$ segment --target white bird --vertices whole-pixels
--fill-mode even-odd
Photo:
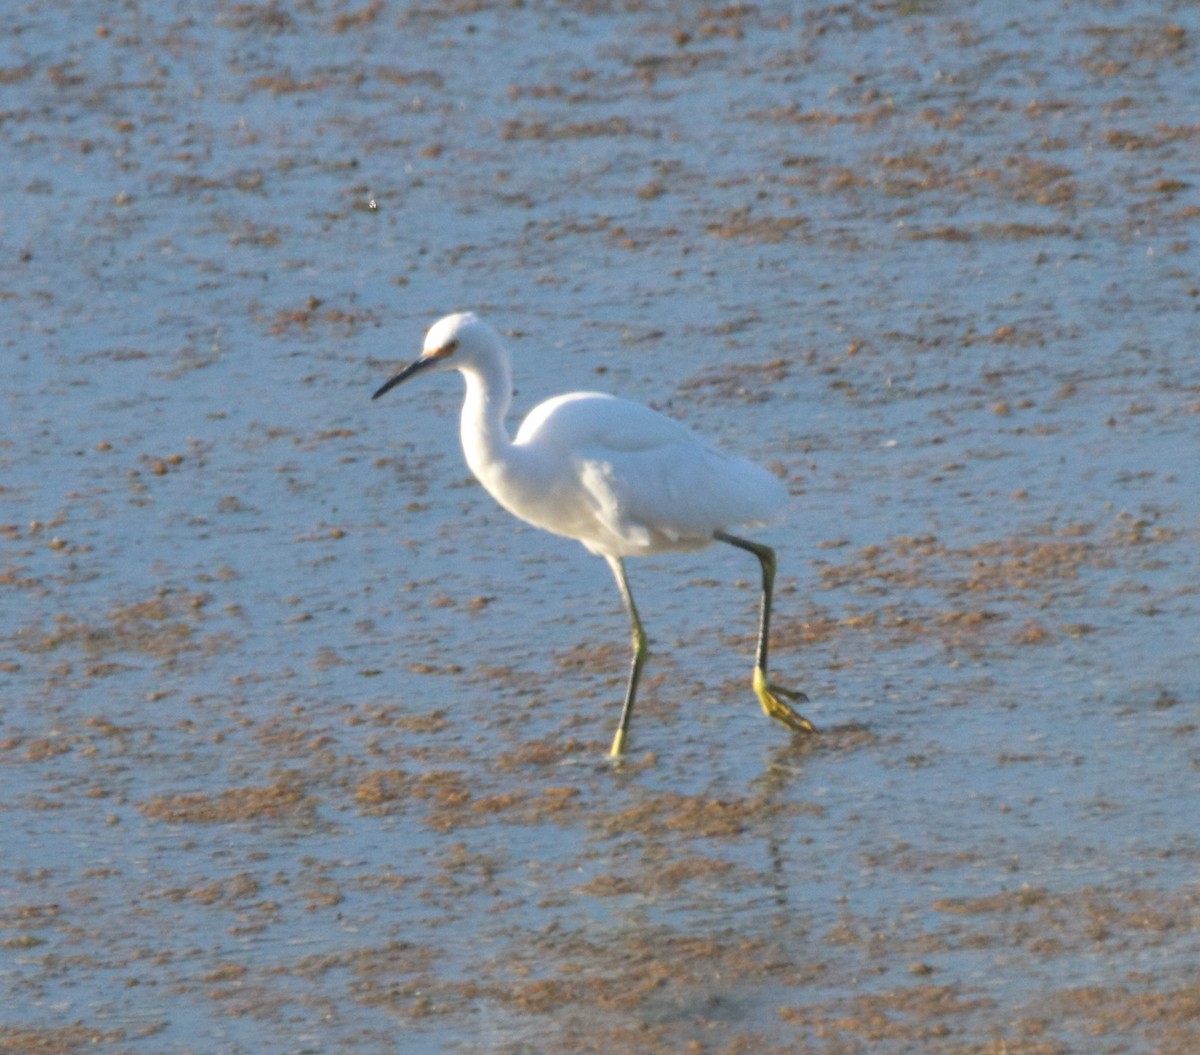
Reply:
[[[510,358],[496,331],[470,312],[444,316],[429,329],[420,358],[385,382],[373,395],[373,400],[420,372],[458,370],[467,381],[461,418],[461,439],[467,463],[475,477],[501,506],[522,520],[549,532],[578,540],[592,553],[605,558],[611,567],[632,627],[633,655],[626,696],[610,754],[615,757],[624,753],[638,684],[647,653],[647,639],[626,578],[623,558],[675,551],[697,551],[718,540],[755,554],[763,572],[760,627],[752,685],[764,712],[797,732],[814,732],[812,724],[782,700],[806,701],[806,695],[771,683],[767,674],[769,626],[776,561],[772,548],[728,533],[727,527],[765,522],[776,514],[787,499],[786,490],[772,474],[748,460],[724,453],[680,424],[640,404],[600,393],[576,392],[552,397],[531,410],[511,440],[504,421],[513,396]]]

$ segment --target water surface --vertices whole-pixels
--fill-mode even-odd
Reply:
[[[612,4],[99,4],[22,5],[0,16],[2,400],[0,443],[0,803],[0,1047],[15,1052],[739,1052],[1181,1055],[1198,1047],[1198,466],[1196,25],[1192,8],[1175,3],[738,5]],[[458,379],[429,377],[372,405],[368,396],[442,312],[483,311],[514,349],[520,412],[556,391],[596,387],[648,402],[782,474],[795,497],[786,519],[763,534],[782,559],[774,659],[780,677],[807,690],[820,736],[797,741],[761,715],[749,690],[758,570],[732,549],[634,563],[630,574],[653,645],[627,763],[605,759],[625,680],[627,627],[603,561],[509,519],[468,477],[457,446]]]

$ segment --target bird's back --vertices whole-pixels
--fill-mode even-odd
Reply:
[[[515,444],[573,451],[585,446],[601,445],[613,450],[627,451],[648,450],[670,443],[698,439],[685,426],[641,404],[603,393],[575,392],[549,398],[531,410],[522,423],[515,439]]]

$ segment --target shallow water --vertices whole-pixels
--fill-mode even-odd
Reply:
[[[1200,508],[1195,14],[1186,4],[854,4],[834,6],[617,4],[121,5],[15,7],[0,17],[0,298],[6,371],[0,439],[0,804],[0,1048],[15,1052],[589,1051],[1183,1055],[1200,1045],[1197,514]],[[458,380],[430,377],[373,405],[368,396],[440,313],[476,307],[510,335],[521,412],[557,390],[597,387],[649,402],[781,473],[795,496],[787,518],[763,534],[782,559],[773,657],[779,676],[805,688],[820,736],[795,742],[760,714],[749,690],[757,570],[729,548],[633,564],[630,576],[653,642],[628,762],[604,758],[624,686],[627,630],[607,569],[576,545],[516,524],[469,481],[457,447]]]

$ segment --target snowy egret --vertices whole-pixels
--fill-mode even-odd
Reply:
[[[624,753],[638,684],[647,653],[647,638],[631,593],[624,566],[624,557],[703,549],[716,540],[752,553],[760,562],[762,577],[760,627],[752,685],[764,712],[797,732],[814,732],[813,725],[783,700],[806,701],[805,694],[773,684],[767,677],[769,627],[776,559],[772,548],[726,532],[729,527],[763,522],[779,512],[787,491],[771,473],[748,460],[723,453],[679,423],[637,403],[599,393],[575,392],[554,397],[533,408],[512,440],[504,422],[513,395],[509,355],[495,330],[469,312],[444,316],[428,330],[420,358],[385,382],[373,395],[374,400],[420,372],[458,370],[467,381],[461,420],[461,438],[468,467],[493,498],[516,517],[555,534],[576,539],[594,554],[605,558],[613,571],[632,629],[633,657],[624,704],[611,749],[614,758]]]

